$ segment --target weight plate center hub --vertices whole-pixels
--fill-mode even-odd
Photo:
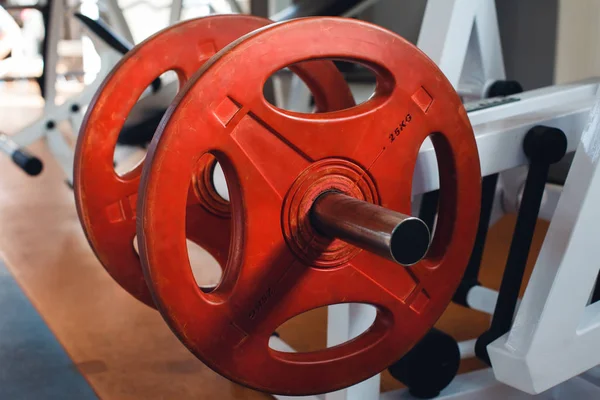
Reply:
[[[334,158],[328,158],[314,163],[301,173],[292,185],[284,201],[282,213],[282,226],[286,242],[293,252],[308,265],[319,267],[332,268],[346,263],[363,250],[339,239],[334,239],[321,233],[315,228],[310,216],[312,207],[316,199],[325,192],[337,191],[360,200],[375,204],[379,204],[379,198],[375,184],[367,171],[355,163],[344,159]]]

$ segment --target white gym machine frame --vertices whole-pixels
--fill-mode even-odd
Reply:
[[[600,352],[595,351],[600,344],[600,304],[588,305],[600,267],[587,262],[600,258],[600,250],[594,241],[600,236],[592,221],[600,216],[596,210],[600,193],[600,172],[596,173],[600,151],[600,79],[539,89],[511,96],[503,101],[487,100],[466,104],[477,142],[483,176],[500,173],[492,219],[492,223],[505,213],[518,209],[520,192],[529,162],[521,146],[526,133],[535,126],[541,125],[562,129],[568,140],[567,152],[577,151],[561,197],[561,187],[547,184],[539,216],[552,221],[524,296],[520,302],[511,331],[487,346],[493,367],[460,375],[436,398],[443,400],[500,399],[528,399],[537,394],[540,399],[600,398],[600,367]],[[473,99],[484,97],[491,83],[505,78],[498,25],[494,0],[428,0],[418,46],[438,64],[462,96]],[[328,307],[327,347],[331,347],[356,337],[373,323],[376,311],[373,307],[360,304],[341,304]],[[405,389],[380,394],[380,376],[378,375],[342,391],[305,398],[317,400],[389,400],[414,398]],[[433,147],[428,140],[421,149],[415,170],[412,194],[416,196],[439,188],[437,164]],[[467,295],[468,307],[493,315],[498,292],[476,285]],[[475,339],[459,343],[461,358],[473,358]],[[272,337],[270,347],[283,351],[294,351],[278,337]]]

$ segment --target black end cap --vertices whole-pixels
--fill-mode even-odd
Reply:
[[[43,164],[40,159],[30,154],[24,150],[18,150],[13,153],[11,157],[14,163],[22,169],[26,173],[31,176],[35,176],[40,174],[43,169]]]
[[[559,129],[540,125],[532,128],[528,131],[524,139],[523,148],[526,155],[532,163],[539,163],[552,164],[561,160],[565,155],[567,148],[567,138],[563,131]]]
[[[493,83],[489,88],[486,97],[490,98],[497,97],[501,97],[513,95],[523,92],[523,88],[520,83],[514,80],[498,80]]]
[[[447,387],[457,374],[460,363],[460,352],[457,342],[449,335],[434,328],[414,347],[401,359],[387,369],[393,377],[408,387],[410,394],[417,398],[430,399],[438,396],[443,389]]]

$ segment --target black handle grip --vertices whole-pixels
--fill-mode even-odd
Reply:
[[[93,19],[80,13],[75,13],[74,17],[80,20],[85,25],[105,43],[116,51],[124,55],[133,48],[133,45],[113,31],[102,19]]]
[[[35,176],[41,173],[43,168],[43,164],[40,159],[30,154],[25,150],[17,150],[12,153],[11,157],[14,163],[20,167],[24,172],[31,176]]]
[[[133,45],[119,35],[107,24],[101,19],[93,19],[80,13],[75,13],[74,17],[78,19],[100,38],[103,42],[116,51],[124,55],[133,48]],[[154,94],[161,88],[162,84],[159,76],[151,83],[152,91]]]

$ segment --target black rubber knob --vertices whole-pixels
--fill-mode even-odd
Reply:
[[[563,131],[557,128],[542,126],[535,126],[529,130],[524,139],[523,148],[526,155],[532,163],[543,163],[552,164],[560,161],[565,154],[567,149],[567,138]]]
[[[158,78],[155,79],[151,84],[152,93],[156,93],[161,89],[162,85],[162,81],[159,76]]]
[[[14,163],[19,166],[22,170],[28,174],[28,175],[35,176],[41,173],[43,166],[42,162],[36,157],[30,154],[24,150],[18,150],[13,153],[11,157]]]
[[[457,342],[449,335],[434,328],[414,347],[401,359],[388,368],[391,375],[396,379],[407,386],[411,395],[418,398],[430,399],[438,396],[443,389],[447,387],[457,374],[460,363],[460,353]]]
[[[489,88],[487,94],[488,98],[509,96],[523,92],[523,88],[519,82],[512,80],[500,80],[493,83]]]

